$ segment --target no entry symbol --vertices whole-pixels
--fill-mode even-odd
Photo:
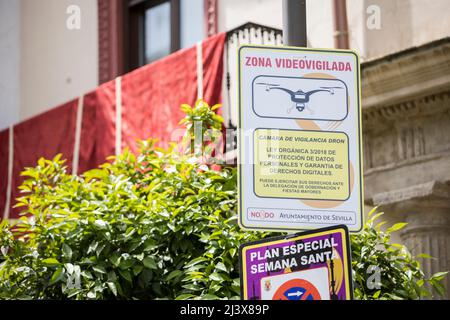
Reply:
[[[317,289],[314,285],[307,281],[302,279],[293,279],[286,282],[280,286],[273,296],[273,300],[321,300],[321,297]]]

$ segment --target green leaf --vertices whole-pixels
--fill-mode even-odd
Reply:
[[[418,253],[417,258],[430,259],[437,259],[428,254],[422,253],[420,254],[419,255]]]
[[[445,296],[446,290],[443,284],[441,283],[436,281],[431,283],[433,287],[437,292],[440,296]]]
[[[148,256],[144,258],[143,263],[146,268],[153,269],[157,269],[157,265],[154,258],[152,257]]]
[[[228,270],[225,265],[221,262],[219,262],[216,266],[216,268],[227,273],[228,271]]]
[[[202,290],[202,287],[200,285],[196,284],[189,283],[191,284],[183,285],[182,287],[188,290],[193,291],[198,291]]]
[[[122,258],[121,260],[120,258],[119,268],[122,269],[129,269],[134,263],[133,259],[127,258],[129,259]]]
[[[214,111],[222,107],[222,105],[221,104],[217,104],[211,107],[211,111]]]
[[[187,300],[193,298],[195,298],[195,296],[191,294],[184,294],[177,296],[175,300]]]
[[[133,266],[133,275],[135,276],[139,275],[142,271],[143,270],[143,266],[138,264],[137,264]]]
[[[88,254],[95,251],[97,248],[99,243],[96,241],[92,241],[94,242],[91,242],[88,248],[87,254],[88,252]]]
[[[217,281],[223,281],[225,280],[223,276],[218,273],[212,273],[209,277],[210,280]]]
[[[169,281],[177,277],[182,274],[182,271],[178,270],[173,270],[175,271],[170,272],[166,278],[167,281]]]
[[[187,104],[182,104],[181,106],[181,110],[186,113],[189,114],[191,111],[192,113],[192,109],[191,106],[190,106]]]
[[[383,225],[387,223],[386,221],[381,221],[383,222],[378,223],[375,227],[376,230],[380,230]]]
[[[106,177],[107,173],[105,170],[97,169],[93,169],[88,171],[83,174],[86,178],[88,181],[92,179],[100,179],[100,180]]]
[[[57,259],[53,258],[48,258],[43,260],[42,261],[42,262],[44,265],[51,266],[59,265],[60,263]]]
[[[94,271],[95,271],[101,274],[105,274],[107,273],[105,268],[103,266],[99,265],[96,265],[92,267]]]
[[[207,261],[207,259],[203,257],[199,257],[195,259],[194,259],[187,264],[186,264],[185,268],[189,268],[199,263]]]
[[[108,226],[106,222],[100,219],[96,220],[95,219],[94,226],[101,230],[103,230],[107,229],[107,225]]]
[[[387,232],[394,232],[402,229],[408,224],[406,223],[397,223],[395,224],[389,228],[388,227]]]
[[[424,279],[419,279],[421,280],[418,280],[416,284],[418,287],[422,287],[423,286],[425,282]]]
[[[109,258],[109,261],[116,267],[118,267],[120,263],[120,257],[117,253],[113,253]]]
[[[126,280],[131,283],[132,283],[132,279],[133,281],[131,274],[128,270],[124,270],[118,269],[119,274]]]
[[[55,283],[61,279],[63,275],[63,267],[61,266],[56,269],[52,276],[49,284],[51,285]]]
[[[371,223],[369,222],[373,222],[377,220],[380,216],[384,215],[384,212],[379,212],[381,213],[378,213],[374,215],[370,218],[368,222]]]
[[[432,276],[429,278],[437,281],[441,281],[442,280],[447,276],[448,272],[448,271],[444,272],[438,272],[432,275]]]
[[[63,254],[66,259],[70,260],[72,257],[72,250],[68,245],[64,243],[62,246]]]
[[[377,212],[378,208],[379,207],[374,207],[374,209],[373,207],[369,213],[368,212],[368,217],[369,219]]]
[[[380,297],[381,291],[382,290],[379,290],[375,292],[372,296],[374,299],[378,299],[379,295]]]

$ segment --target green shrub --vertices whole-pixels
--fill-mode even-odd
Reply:
[[[383,213],[377,213],[376,208],[371,211],[362,232],[351,236],[352,260],[352,266],[356,298],[365,300],[376,299],[409,299],[432,298],[433,294],[432,288],[441,296],[445,296],[445,290],[441,282],[448,272],[439,272],[427,279],[421,269],[418,258],[428,259],[432,257],[425,254],[420,254],[414,258],[403,244],[390,243],[391,234],[405,227],[407,223],[397,223],[383,231],[381,228],[386,222],[375,223]],[[379,280],[374,274],[379,271]]]
[[[19,200],[19,205],[24,206],[32,218],[24,218],[15,227],[16,233],[25,234],[24,239],[15,240],[5,227],[2,237],[2,246],[8,248],[9,254],[3,257],[6,262],[1,269],[0,279],[18,279],[9,283],[0,284],[2,295],[5,290],[16,296],[30,296],[34,298],[112,298],[116,296],[126,298],[174,298],[182,289],[183,269],[187,262],[203,254],[207,245],[204,240],[223,227],[234,214],[236,197],[234,170],[214,171],[169,151],[165,153],[152,148],[153,141],[142,142],[142,152],[136,157],[127,150],[112,164],[108,163],[79,177],[66,174],[62,161],[56,158],[52,161],[42,160],[36,168],[29,168],[23,173],[29,178],[20,188],[28,194]],[[74,275],[82,288],[67,288],[66,283]],[[31,287],[22,285],[23,281],[30,282]]]
[[[140,150],[136,155],[126,150],[112,162],[78,176],[69,175],[59,155],[52,160],[40,159],[36,168],[28,168],[21,174],[27,178],[20,188],[24,195],[16,202],[26,215],[11,227],[5,220],[0,225],[0,299],[235,299],[239,298],[238,246],[243,243],[267,237],[275,234],[241,231],[236,222],[236,168],[226,168],[216,171],[201,164],[190,153],[180,154],[173,146],[167,150],[156,148],[154,139],[140,142]],[[424,277],[419,264],[402,246],[389,244],[390,230],[384,233],[374,226],[372,218],[361,234],[352,236],[353,267],[356,287],[355,296],[360,299],[389,298],[415,299],[430,294],[424,285],[428,282],[442,292],[443,273],[436,275],[429,280]],[[202,129],[217,128],[219,119],[200,102],[191,110],[186,109],[188,122],[201,116],[203,121],[211,121]],[[370,276],[366,269],[371,265],[381,266],[381,289],[368,290],[366,284]],[[193,131],[187,131],[190,138]]]

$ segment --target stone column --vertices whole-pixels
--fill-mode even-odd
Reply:
[[[439,271],[450,271],[450,184],[433,181],[426,183],[403,189],[376,195],[374,198],[375,203],[381,207],[386,213],[395,215],[396,219],[404,221],[408,223],[407,227],[400,233],[402,240],[414,255],[425,253],[433,257],[433,259],[421,259],[422,267],[427,277]],[[450,284],[450,277],[447,276],[444,283],[447,290],[447,300],[450,296],[449,294]]]

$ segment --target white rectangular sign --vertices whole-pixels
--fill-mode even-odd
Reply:
[[[359,57],[352,51],[260,46],[242,46],[239,50],[239,135],[238,139],[239,183],[239,222],[244,229],[281,230],[287,231],[318,228],[345,223],[351,232],[361,231],[363,224],[363,212],[360,83]]]

